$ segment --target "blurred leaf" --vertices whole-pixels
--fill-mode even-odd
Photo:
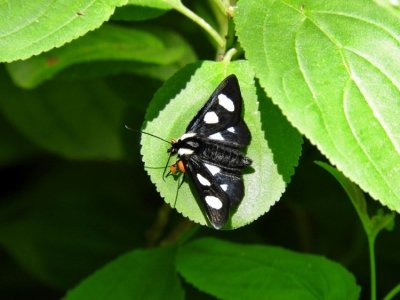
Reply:
[[[0,243],[22,268],[39,280],[54,288],[67,288],[107,261],[135,246],[143,245],[144,241],[143,233],[150,225],[151,218],[139,200],[146,198],[149,191],[146,184],[134,185],[140,179],[143,173],[133,174],[126,168],[116,165],[72,163],[72,161],[46,172],[37,174],[37,183],[31,187],[27,186],[18,194],[7,199],[0,208]]]
[[[89,31],[96,29],[112,15],[116,6],[120,6],[126,4],[127,0],[112,0],[108,1],[90,0],[56,1],[37,0],[30,2],[28,6],[25,1],[12,0],[14,1],[3,1],[0,5],[0,26],[1,30],[0,47],[0,61],[5,62],[9,62],[20,59],[26,59],[32,56],[62,45],[85,34]]]
[[[49,291],[49,289],[43,285],[34,280],[32,280],[32,276],[23,271],[9,256],[5,255],[1,248],[0,253],[0,260],[1,266],[0,271],[0,275],[1,295],[2,299],[36,299],[35,295],[40,295],[40,299],[44,300],[47,299],[60,299],[62,294],[56,291]]]
[[[232,215],[231,222],[226,227],[231,229],[243,226],[255,220],[265,213],[279,199],[285,188],[284,177],[279,173],[261,127],[260,116],[252,72],[248,65],[243,61],[239,61],[228,64],[222,63],[205,62],[195,71],[193,66],[175,75],[157,92],[149,106],[146,116],[147,121],[144,126],[144,131],[155,134],[166,139],[176,138],[182,135],[190,121],[204,104],[218,84],[228,75],[234,73],[238,76],[244,101],[244,118],[252,134],[252,141],[247,151],[247,155],[253,160],[252,166],[243,177],[245,185],[245,196],[237,211]],[[170,177],[162,181],[162,170],[148,168],[146,169],[157,189],[167,202],[185,216],[201,224],[206,224],[206,220],[194,195],[195,191],[190,189],[189,184],[185,184],[178,190],[178,198],[175,199],[178,183]],[[170,146],[163,143],[155,138],[143,135],[141,141],[143,158],[147,167],[164,166],[168,158],[166,151]],[[297,162],[297,155],[296,160],[287,159],[281,166],[285,171],[286,178],[293,172],[293,167]],[[282,118],[274,117],[273,119],[284,124],[282,127],[288,126],[287,121]],[[283,151],[294,151],[299,155],[298,146],[293,149],[279,149]],[[263,113],[263,119],[268,119],[268,112]],[[285,140],[291,136],[280,136]]]
[[[352,274],[338,264],[320,256],[298,253],[276,247],[253,245],[241,245],[210,238],[204,238],[182,246],[177,255],[176,261],[178,272],[189,282],[199,289],[221,299],[339,299],[358,299],[360,291]]]
[[[177,0],[132,0],[128,0],[128,3],[132,5],[155,8],[165,10],[172,9],[173,7],[172,3],[176,2]]]
[[[159,65],[143,63],[120,61],[99,61],[95,63],[82,63],[71,66],[57,74],[57,79],[66,80],[78,80],[93,79],[101,77],[110,77],[114,75],[120,75],[134,74],[162,81],[166,80],[179,70],[185,63],[183,61],[168,65]]]
[[[124,105],[120,98],[116,97],[107,85],[100,81],[82,81],[77,83],[63,82],[50,82],[46,85],[28,92],[15,88],[4,74],[0,83],[0,90],[2,90],[2,97],[0,101],[0,107],[8,120],[27,137],[38,145],[48,150],[69,158],[80,159],[121,159],[124,155],[124,150],[121,143],[120,133],[124,130],[122,120]]]
[[[146,68],[153,68],[158,67],[156,71],[160,71],[161,65],[165,68],[168,65],[179,62],[183,64],[193,61],[195,56],[189,45],[177,34],[162,28],[142,29],[126,28],[121,26],[106,24],[99,29],[65,46],[31,58],[29,60],[16,62],[7,65],[7,68],[16,84],[25,88],[32,88],[55,75],[61,71],[72,65],[86,62],[103,61],[120,61],[125,63],[119,65],[119,70],[135,71],[135,66],[139,67],[138,73],[145,73],[149,74],[151,71],[145,72]],[[108,74],[109,68],[101,70],[100,75]],[[136,62],[136,64],[130,64],[126,64],[130,62]],[[82,72],[87,71],[83,68]]]
[[[172,247],[161,248],[145,250],[138,250],[130,252],[118,258],[101,269],[86,279],[76,287],[70,291],[64,299],[66,300],[83,299],[91,299],[106,300],[111,299],[115,300],[142,299],[184,299],[184,291],[180,285],[180,281],[175,271],[174,265],[175,253],[176,249]]]
[[[31,143],[19,134],[19,132],[3,117],[5,116],[0,115],[0,134],[1,138],[0,157],[0,166],[8,165],[19,162],[25,159],[33,156],[39,153],[39,150]]]
[[[279,1],[266,0],[262,1],[240,1],[235,16],[238,36],[248,59],[266,92],[281,109],[291,123],[325,154],[332,163],[348,177],[377,200],[400,213],[400,129],[398,118],[400,111],[400,59],[400,49],[397,37],[400,35],[400,19],[386,10],[370,1],[365,0],[351,1],[303,1],[297,0]]]
[[[121,7],[117,8],[115,12],[112,17],[112,20],[131,21],[140,21],[152,19],[159,17],[166,13],[170,9],[166,8],[163,8],[155,6],[148,5],[150,6],[141,6],[147,4],[141,2],[148,2],[146,1],[131,1],[134,3],[139,2],[141,3],[128,5]]]

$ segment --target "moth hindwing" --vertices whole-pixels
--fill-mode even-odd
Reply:
[[[241,170],[251,164],[251,160],[242,153],[241,149],[249,144],[251,139],[250,131],[241,116],[243,102],[237,77],[232,74],[225,78],[219,85],[205,104],[188,125],[186,131],[178,140],[171,142],[171,147],[168,151],[171,155],[178,154],[177,162],[170,167],[170,172],[174,174],[179,171],[187,174],[197,190],[200,202],[209,221],[214,228],[219,229],[226,225],[231,209],[239,205],[244,196],[244,188]]]

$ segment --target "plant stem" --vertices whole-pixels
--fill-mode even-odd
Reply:
[[[376,274],[375,255],[375,248],[374,250],[375,237],[373,236],[368,236],[369,253],[370,259],[370,275],[371,295],[371,300],[376,300]]]
[[[237,53],[237,50],[234,48],[232,48],[228,50],[225,55],[223,59],[223,61],[227,63],[231,61],[233,56]]]
[[[395,295],[400,293],[400,283],[394,287],[384,298],[384,300],[389,300],[393,299]]]
[[[226,14],[226,9],[229,4],[229,0],[227,4],[226,2],[228,1],[216,0],[209,0],[212,1],[214,3],[215,7],[217,7],[222,14]]]
[[[196,23],[201,27],[213,38],[217,45],[221,48],[225,46],[225,40],[219,35],[217,31],[216,31],[203,19],[185,6],[180,2],[179,3],[179,4],[174,5],[174,8],[181,13]]]

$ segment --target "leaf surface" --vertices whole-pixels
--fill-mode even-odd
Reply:
[[[99,27],[103,22],[107,21],[114,11],[116,6],[120,6],[126,4],[127,0],[112,0],[108,1],[94,0],[49,1],[45,0],[38,0],[29,2],[18,0],[4,1],[0,4],[0,61],[5,62],[9,62],[21,59],[26,59],[30,57],[60,46],[77,38]]]
[[[184,299],[184,292],[174,268],[174,257],[176,249],[172,247],[147,250],[135,250],[124,255],[113,261],[87,278],[76,287],[69,292],[65,298],[66,300],[93,299],[105,300],[112,299],[119,300],[142,299]]]
[[[263,1],[241,1],[235,15],[238,35],[247,57],[266,92],[281,109],[290,122],[326,155],[330,161],[348,177],[381,203],[400,213],[400,46],[400,19],[396,15],[368,0],[346,1],[313,1],[287,0],[283,1],[265,0]]]
[[[189,282],[199,289],[221,299],[297,299],[301,300],[318,299],[358,299],[360,289],[356,284],[354,276],[340,265],[321,256],[298,253],[278,247],[255,245],[244,245],[227,242],[212,238],[205,238],[183,245],[177,255],[176,261],[178,272]]]

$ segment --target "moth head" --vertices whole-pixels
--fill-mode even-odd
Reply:
[[[179,143],[180,145],[179,141],[177,141],[174,139],[170,142],[171,146],[167,151],[168,154],[172,155],[177,154],[179,147]]]

